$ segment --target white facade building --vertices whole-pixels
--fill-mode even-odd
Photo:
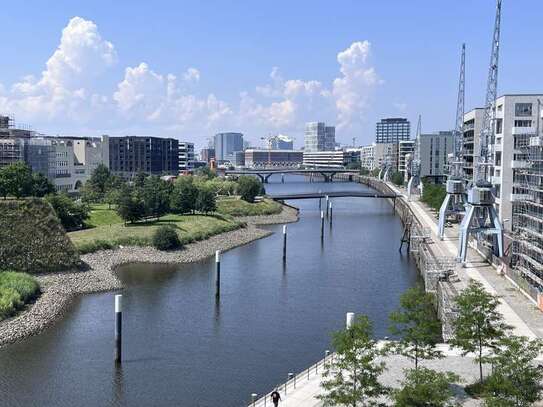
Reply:
[[[313,167],[332,167],[343,168],[348,164],[354,161],[353,157],[353,153],[347,151],[339,150],[331,151],[303,152],[303,162],[304,166]]]
[[[409,154],[412,158],[414,153],[415,147],[415,140],[405,140],[398,143],[398,171],[402,173],[404,177],[405,182],[409,181],[408,180],[407,155]]]
[[[194,143],[190,142],[184,142],[180,141],[178,145],[179,153],[179,172],[190,171],[194,168],[195,155],[194,152]]]
[[[331,126],[326,126],[325,122],[310,122],[305,125],[304,144],[304,151],[308,152],[327,151],[331,151],[335,150],[335,127]]]
[[[375,167],[375,143],[372,144],[367,146],[362,146],[360,150],[360,154],[361,168],[365,168],[369,171],[373,171]]]
[[[437,180],[443,180],[446,176],[446,168],[448,164],[448,155],[453,152],[454,146],[454,135],[452,131],[438,131],[440,132],[425,134],[420,134],[417,146],[418,150],[418,156],[420,160],[420,174],[421,178],[427,177],[431,177]]]
[[[73,193],[78,191],[90,177],[92,173],[99,164],[103,164],[109,168],[109,136],[103,136],[101,137],[47,137],[53,147],[54,155],[54,178],[53,182],[57,190],[62,192]]]

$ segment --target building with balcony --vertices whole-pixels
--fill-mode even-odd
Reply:
[[[443,182],[446,176],[446,168],[448,164],[448,155],[454,152],[454,135],[452,131],[440,131],[434,133],[420,134],[417,144],[418,151],[418,155],[420,162],[420,174],[421,178],[431,178],[436,182]]]
[[[360,147],[360,157],[361,167],[369,171],[373,171],[375,167],[375,143]]]
[[[194,163],[195,159],[194,152],[194,143],[190,142],[184,142],[180,141],[178,144],[179,154],[179,172],[193,171],[194,167]]]
[[[126,179],[130,179],[140,172],[143,172],[150,175],[178,175],[179,171],[179,153],[178,140],[170,138],[164,138],[145,136],[127,136],[123,137],[109,137],[109,168],[113,173]]]
[[[413,157],[415,149],[415,140],[403,140],[398,143],[398,170],[404,177],[404,181],[407,182],[408,180],[408,174],[409,170],[408,166],[407,157],[409,155]]]

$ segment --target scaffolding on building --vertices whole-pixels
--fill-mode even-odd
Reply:
[[[513,217],[512,221],[513,239],[511,250],[511,267],[527,281],[530,287],[524,287],[533,298],[537,301],[537,294],[543,290],[543,139],[540,122],[542,114],[541,107],[541,100],[538,100],[536,119],[535,133],[530,133],[515,135],[514,148],[521,153],[516,155],[516,159],[524,161],[526,165],[514,169],[513,178],[513,195],[515,199],[513,206]]]

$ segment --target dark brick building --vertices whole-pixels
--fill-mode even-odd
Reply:
[[[177,175],[179,170],[179,151],[178,140],[169,138],[150,137],[142,136],[128,136],[124,137],[110,137],[109,142],[109,166],[111,171],[115,174],[128,179],[133,177],[139,172],[144,172],[151,175]]]

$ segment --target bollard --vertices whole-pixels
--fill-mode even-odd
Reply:
[[[288,373],[288,377],[287,382],[291,381],[291,380],[295,379],[294,373]],[[285,387],[285,396],[286,394],[286,385]],[[295,387],[295,380],[294,382],[294,389]]]
[[[281,176],[282,183],[284,183],[284,179],[285,175],[283,172]]]
[[[216,297],[218,298],[220,295],[220,250],[217,250],[215,254],[216,268]]]
[[[252,405],[254,406],[258,395],[257,393],[252,393],[251,396]]]
[[[324,213],[325,212],[321,211],[321,242],[324,238]]]
[[[330,352],[329,350],[325,350],[324,363],[325,367],[326,365],[326,361],[329,356]]]
[[[346,315],[346,329],[350,329],[352,326],[355,320],[355,313],[351,312],[348,312]]]
[[[285,224],[283,227],[283,262],[287,261],[286,260],[287,244],[287,227]]]
[[[326,216],[328,219],[329,213],[329,197],[327,194],[325,198],[326,210]]]
[[[121,363],[122,349],[122,295],[115,295],[115,363]]]
[[[330,216],[329,220],[330,226],[332,226],[333,220],[333,212],[332,203],[330,200],[329,206],[330,212]]]

